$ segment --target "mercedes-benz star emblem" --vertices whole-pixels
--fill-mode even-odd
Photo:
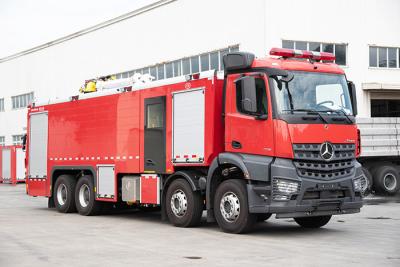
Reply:
[[[320,154],[323,160],[324,159],[325,161],[329,161],[333,158],[334,152],[333,145],[331,143],[327,142],[326,142],[322,144],[320,150]]]

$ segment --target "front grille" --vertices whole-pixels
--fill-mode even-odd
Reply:
[[[327,161],[322,158],[320,152],[322,144],[293,144],[294,160],[294,164],[297,170],[299,176],[309,178],[328,180],[339,178],[351,175],[354,171],[355,161],[355,144],[332,144],[333,148],[333,155],[331,160]]]

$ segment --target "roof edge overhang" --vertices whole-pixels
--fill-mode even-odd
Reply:
[[[109,20],[103,22],[76,32],[54,40],[43,44],[2,58],[0,58],[0,63],[12,60],[41,50],[67,41],[78,37],[98,30],[109,26],[114,24],[131,18],[147,12],[170,3],[177,1],[178,0],[160,0],[127,13]]]
[[[362,90],[367,90],[365,91],[372,90],[377,90],[381,91],[386,90],[400,90],[400,83],[385,83],[372,82],[368,83],[362,83],[361,88],[362,86]]]

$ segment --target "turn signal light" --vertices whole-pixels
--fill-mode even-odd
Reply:
[[[335,55],[331,53],[323,52],[319,52],[302,50],[298,50],[282,48],[272,48],[270,51],[270,55],[275,56],[280,56],[284,58],[296,58],[311,59],[317,61],[323,60],[326,61],[334,61],[335,59]]]

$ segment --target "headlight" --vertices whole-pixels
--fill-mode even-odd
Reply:
[[[288,200],[290,199],[290,195],[299,192],[301,184],[299,182],[292,180],[285,179],[279,178],[274,178],[273,181],[273,199],[276,200]]]
[[[354,178],[353,181],[354,190],[358,192],[361,192],[362,190],[362,178],[363,178],[361,175],[360,177]]]

